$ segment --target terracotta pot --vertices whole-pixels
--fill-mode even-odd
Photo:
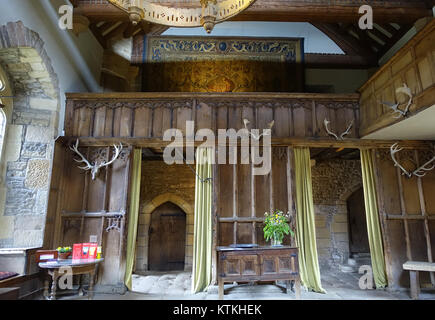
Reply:
[[[58,255],[58,259],[67,259],[71,254],[71,252],[60,253],[59,251]]]

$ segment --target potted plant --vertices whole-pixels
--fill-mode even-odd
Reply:
[[[271,240],[271,246],[281,246],[284,236],[289,234],[294,238],[294,232],[290,226],[291,221],[290,220],[290,213],[285,214],[280,210],[272,210],[271,213],[265,212],[265,227],[263,228],[265,240],[267,241]]]
[[[72,248],[68,246],[66,247],[59,247],[57,248],[58,254],[58,259],[66,259],[70,256],[72,252]]]

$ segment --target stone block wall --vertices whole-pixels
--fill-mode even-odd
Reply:
[[[150,225],[152,212],[160,205],[167,202],[171,202],[180,207],[186,213],[186,236],[185,259],[185,270],[191,270],[192,266],[193,252],[193,232],[194,217],[193,212],[194,208],[195,186],[195,176],[191,169],[186,165],[167,165],[162,161],[151,161],[145,160],[142,165],[141,196],[141,201],[138,228],[136,251],[136,257],[135,272],[140,273],[145,272],[148,268],[149,229]]]
[[[344,160],[335,159],[319,162],[312,169],[313,198],[315,214],[316,233],[319,262],[321,268],[334,268],[341,264],[345,263],[349,257],[349,230],[347,206],[346,200],[351,194],[362,186],[361,167],[359,160]]]
[[[36,33],[28,29],[20,22],[10,23],[0,27],[0,68],[4,70],[9,82],[12,99],[5,100],[5,112],[7,119],[4,147],[0,163],[0,248],[15,247],[37,247],[42,245],[47,205],[51,167],[55,134],[57,133],[59,107],[59,95],[58,80],[51,63],[50,59],[44,49],[44,43]]]

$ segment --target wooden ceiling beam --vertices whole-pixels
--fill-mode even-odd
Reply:
[[[99,28],[97,27],[95,23],[91,23],[89,26],[89,30],[90,29],[97,40],[103,48],[103,49],[107,49],[107,43],[105,38],[104,40],[104,38],[100,32]]]
[[[383,45],[379,43],[368,35],[365,30],[361,30],[361,29],[353,25],[349,27],[353,32],[357,34],[359,38],[359,42],[361,42],[366,48],[370,48],[370,49],[378,59],[378,53],[380,50],[382,46]],[[372,49],[373,47],[377,49],[377,52]]]
[[[109,32],[117,27],[121,22],[106,22],[98,28],[99,31],[102,36],[105,36],[107,32]]]
[[[351,138],[344,140],[336,140],[329,138],[271,138],[271,146],[288,146],[299,147],[322,148],[378,148],[389,149],[391,145],[397,142],[396,140],[383,140],[357,139]],[[133,146],[145,148],[164,148],[170,144],[174,147],[185,145],[185,141],[178,143],[171,141],[166,141],[156,138],[136,138],[110,137],[106,138],[80,137],[80,144],[82,147],[93,146],[95,147],[108,146],[121,143],[126,146]],[[406,149],[429,150],[433,150],[433,145],[431,141],[413,140],[400,140],[400,147]],[[78,137],[61,137],[58,139],[66,145],[70,145],[76,141]],[[197,147],[204,143],[201,141],[195,141],[193,146]],[[216,139],[216,146],[220,145]],[[228,140],[226,143],[221,145],[228,145]]]
[[[392,24],[387,23],[385,24],[380,24],[379,26],[383,29],[389,33],[393,36],[394,36],[394,35],[397,31],[398,30],[391,25]]]
[[[332,40],[349,56],[358,56],[362,58],[366,65],[375,65],[377,62],[376,56],[375,56],[373,51],[368,47],[362,46],[360,41],[354,37],[347,33],[345,29],[341,28],[336,24],[312,23],[315,27],[324,33]]]
[[[140,26],[134,25],[131,23],[129,23],[127,27],[124,31],[123,34],[124,38],[128,38],[132,37],[136,33],[139,28],[141,28]]]
[[[379,58],[380,58],[395,44],[409,31],[412,25],[401,25],[401,28],[398,30],[396,32],[386,43],[382,49],[379,53]]]
[[[130,23],[128,22],[124,22],[109,32],[105,35],[104,34],[104,39],[108,40],[109,39],[113,38],[121,34],[123,34],[125,30],[126,30]]]
[[[371,33],[380,40],[385,43],[388,41],[390,37],[387,36],[387,35],[380,31],[375,28],[377,27],[373,27],[373,29],[366,30],[366,32],[370,32]],[[393,35],[394,37],[394,34]]]
[[[361,16],[358,12],[360,4],[350,5],[342,5],[322,3],[315,1],[289,0],[257,0],[253,5],[243,12],[235,16],[232,21],[273,21],[316,22],[346,22],[357,23]],[[412,23],[421,17],[432,16],[432,12],[423,1],[408,3],[394,0],[385,5],[379,5],[373,3],[374,22],[379,24],[391,22],[404,23]],[[74,13],[87,16],[92,21],[128,21],[129,17],[125,12],[108,3],[98,3],[80,2]],[[369,0],[367,4],[371,4]]]

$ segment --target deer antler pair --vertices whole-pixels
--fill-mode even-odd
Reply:
[[[435,161],[435,156],[424,164],[412,172],[408,172],[397,160],[394,155],[399,152],[404,148],[398,148],[398,143],[394,143],[390,148],[390,151],[391,157],[394,163],[394,166],[399,167],[402,172],[402,175],[404,175],[408,178],[410,178],[414,175],[418,177],[423,177],[429,171],[435,168],[435,164],[433,164],[429,167],[430,164]]]
[[[400,110],[399,107],[400,103],[394,103],[382,101],[380,103],[385,105],[389,107],[393,110],[393,114],[394,114],[398,113],[399,114],[393,118],[397,118],[396,119],[401,117],[402,116],[406,116],[412,103],[413,96],[411,90],[404,82],[403,86],[396,89],[396,93],[402,93],[408,96],[410,98],[409,99],[404,110]]]
[[[270,135],[270,131],[267,131],[262,133],[258,135],[254,133],[250,132],[252,131],[247,128],[247,127],[250,122],[248,119],[243,119],[244,125],[246,130],[248,130],[248,134],[252,136],[255,140],[259,140],[263,135]],[[271,130],[274,125],[274,120],[271,121],[271,122],[267,124],[267,129],[269,129]]]
[[[78,151],[79,140],[77,139],[75,145],[71,146],[70,147],[71,150],[78,154],[81,158],[81,160],[74,159],[74,161],[85,164],[85,166],[77,167],[84,170],[91,170],[92,181],[93,180],[95,180],[100,168],[107,166],[114,162],[118,157],[119,156],[122,149],[123,147],[121,142],[119,146],[114,145],[115,151],[114,156],[113,154],[112,160],[108,161],[108,162],[96,160],[94,164],[91,164],[83,155],[83,154]]]
[[[350,133],[350,129],[352,128],[353,124],[353,119],[347,128],[345,132],[344,132],[339,136],[333,132],[331,130],[330,132],[329,125],[330,121],[328,121],[325,117],[324,122],[325,128],[328,134],[335,137],[337,141],[338,140],[344,140],[344,137]]]

